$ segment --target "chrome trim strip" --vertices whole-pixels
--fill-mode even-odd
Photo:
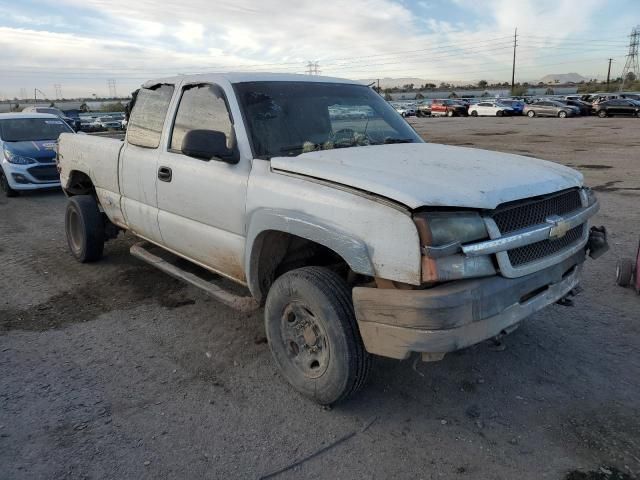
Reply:
[[[591,205],[583,209],[572,215],[563,217],[557,216],[552,216],[547,219],[547,223],[533,226],[513,232],[507,235],[489,240],[462,246],[462,252],[468,256],[475,256],[491,254],[502,252],[552,238],[556,237],[560,238],[569,230],[584,223],[591,217],[596,214],[599,209],[599,203],[596,202]]]

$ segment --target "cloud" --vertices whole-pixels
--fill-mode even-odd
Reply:
[[[307,60],[318,60],[324,74],[357,78],[412,76],[442,80],[505,79],[510,76],[512,33],[516,25],[521,33],[518,78],[534,78],[548,72],[539,67],[556,60],[553,55],[571,50],[552,50],[565,39],[587,32],[600,19],[597,14],[603,7],[602,0],[517,0],[452,0],[453,7],[437,1],[355,0],[351,2],[306,0],[235,0],[227,3],[204,0],[135,0],[58,0],[56,8],[70,13],[63,21],[80,26],[56,33],[53,26],[33,24],[27,30],[15,20],[0,20],[0,36],[0,63],[11,65],[12,71],[1,79],[0,90],[57,83],[106,90],[106,79],[114,78],[128,89],[148,78],[173,74],[220,70],[256,69],[296,73],[304,71]],[[567,68],[580,71],[579,64]],[[93,25],[81,31],[80,25]],[[71,87],[64,92],[76,92]]]

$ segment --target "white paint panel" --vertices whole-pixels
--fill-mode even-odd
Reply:
[[[269,161],[254,160],[249,185],[247,201],[247,218],[251,220],[251,214],[258,209],[266,208],[300,212],[307,217],[317,218],[319,223],[335,229],[365,243],[368,249],[376,275],[383,278],[405,283],[420,284],[421,265],[420,243],[415,225],[407,212],[359,195],[308,180],[270,171]]]

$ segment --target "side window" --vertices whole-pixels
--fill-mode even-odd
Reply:
[[[228,146],[232,136],[232,123],[223,91],[218,85],[205,84],[188,87],[184,90],[175,119],[169,149],[175,151],[181,152],[184,137],[188,131],[199,129],[220,131],[226,135]]]
[[[144,88],[140,89],[135,102],[127,129],[127,141],[131,144],[147,148],[158,148],[164,122],[174,89],[172,85],[163,84],[150,88]]]

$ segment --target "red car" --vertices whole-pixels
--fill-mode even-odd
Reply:
[[[447,116],[451,117],[456,116],[467,116],[467,107],[453,100],[449,99],[437,99],[432,101],[431,112],[431,116]]]

